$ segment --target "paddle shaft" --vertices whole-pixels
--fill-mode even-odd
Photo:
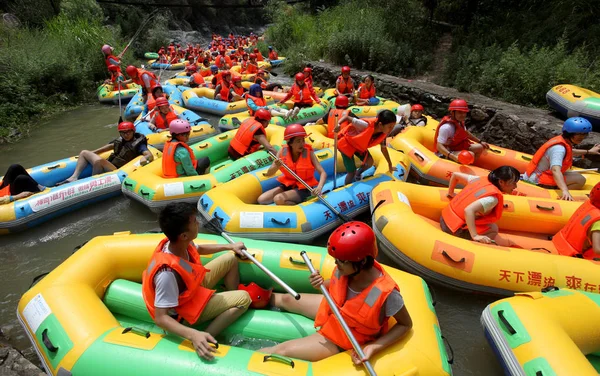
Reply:
[[[331,297],[326,287],[323,284],[319,287],[328,304],[331,310],[334,314],[342,327],[346,335],[352,344],[353,347],[360,359],[364,359],[365,355],[362,349],[352,333],[350,329],[345,321],[341,315],[337,306]],[[312,263],[310,259],[305,251],[301,251],[301,256],[308,267],[311,274],[317,272]],[[376,373],[369,361],[362,362],[370,376],[376,376]]]
[[[598,168],[590,168],[588,169],[584,169],[568,170],[569,172],[582,173],[593,172],[597,172],[598,170]]]
[[[334,191],[337,187],[337,168],[338,140],[338,132],[334,130],[334,172],[333,189]],[[335,128],[337,128],[339,124],[338,121],[338,115],[336,112],[335,119]]]

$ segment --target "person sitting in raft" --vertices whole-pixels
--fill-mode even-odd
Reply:
[[[244,52],[242,55],[242,58],[239,64],[241,68],[240,69],[240,73],[242,74],[247,73],[248,63],[249,63],[248,56],[249,56],[248,53]]]
[[[135,125],[131,122],[122,122],[117,126],[120,136],[106,145],[93,151],[83,150],[79,154],[75,169],[71,176],[57,185],[66,184],[77,180],[88,164],[92,166],[92,175],[113,171],[122,167],[138,156],[143,155],[140,161],[141,166],[149,163],[153,160],[153,156],[147,147],[147,141],[145,136],[139,133],[135,132]],[[112,150],[112,154],[106,159],[102,158],[99,154]]]
[[[264,61],[264,58],[262,54],[259,50],[258,48],[254,48],[253,51],[255,55],[256,53],[257,61]]]
[[[278,60],[279,58],[277,53],[273,48],[272,46],[268,46],[269,53],[268,56],[269,60]]]
[[[380,145],[382,153],[388,164],[390,172],[397,170],[393,165],[388,152],[386,144],[386,139],[396,123],[396,118],[394,113],[389,110],[383,110],[374,118],[368,118],[360,119],[343,116],[338,119],[338,125],[333,132],[340,132],[341,125],[348,121],[349,123],[340,134],[338,140],[338,148],[342,156],[344,165],[347,172],[345,180],[345,185],[354,182],[356,177],[360,175],[373,164],[373,159],[368,150],[372,146]],[[354,156],[358,157],[363,163],[358,171],[354,160]]]
[[[529,163],[523,178],[526,181],[550,189],[560,189],[562,193],[561,200],[574,201],[569,191],[571,189],[580,189],[586,184],[586,178],[581,174],[574,171],[568,171],[572,165],[574,156],[596,155],[600,154],[600,144],[596,144],[590,150],[580,149],[574,149],[574,145],[579,145],[587,136],[592,129],[592,125],[587,119],[579,117],[574,117],[566,120],[563,125],[562,130],[562,135],[554,137],[545,143],[538,149]]]
[[[217,343],[214,337],[236,320],[248,309],[252,301],[247,291],[237,290],[239,283],[239,267],[235,255],[242,257],[245,246],[241,241],[231,244],[210,244],[194,245],[198,232],[197,210],[195,205],[187,203],[170,203],[160,212],[158,220],[161,230],[166,236],[156,247],[146,269],[142,272],[142,295],[148,311],[156,325],[168,332],[189,340],[200,357],[207,360],[214,359],[215,348],[210,345]],[[204,266],[199,255],[209,255],[228,250],[233,251],[214,258]],[[191,325],[212,320],[203,332],[185,325],[184,321]],[[217,293],[212,289],[223,279],[226,291]]]
[[[408,120],[408,124],[406,125],[417,126],[426,126],[427,124],[427,118],[423,114],[424,109],[422,105],[420,104],[415,104],[411,106],[410,112],[410,116]]]
[[[247,94],[248,90],[242,86],[242,80],[241,76],[233,76],[232,79],[232,88],[231,93],[233,97],[232,100],[239,100],[244,99]]]
[[[117,65],[109,65],[108,68],[109,72],[111,76],[110,79],[105,80],[105,84],[111,83],[113,86],[115,91],[120,89],[118,88],[125,89],[127,85],[123,85],[125,78],[121,71],[119,66]]]
[[[488,149],[489,145],[476,137],[467,130],[464,123],[469,109],[466,101],[462,99],[455,99],[450,103],[449,108],[450,115],[443,117],[438,126],[434,138],[434,149],[443,157],[447,158],[456,162],[461,163],[458,159],[458,155],[461,151],[466,150],[470,152],[476,160],[480,156],[484,149]]]
[[[197,67],[195,65],[191,66],[190,66],[189,70],[190,74],[190,78],[188,84],[188,86],[192,88],[201,87],[205,87],[206,83],[202,74],[197,71]]]
[[[450,204],[442,210],[440,221],[440,230],[458,237],[487,244],[494,242],[498,244],[508,246],[511,242],[498,237],[498,227],[495,223],[501,218],[503,210],[503,193],[510,194],[515,190],[520,179],[520,172],[512,166],[502,166],[490,172],[486,178],[457,172],[452,173],[447,195],[450,200]],[[458,183],[466,185],[462,191],[455,195],[454,190]]]
[[[246,73],[251,74],[256,74],[258,71],[257,55],[255,53],[251,53],[249,56],[249,60],[247,64],[246,65]]]
[[[427,123],[427,118],[422,115],[424,109],[422,105],[418,104],[411,106],[408,104],[398,106],[396,118],[397,118],[397,123],[393,130],[389,136],[393,138],[408,126],[425,126]]]
[[[142,95],[144,103],[147,101],[147,95],[151,90],[152,86],[156,85],[160,85],[160,82],[154,73],[148,71],[144,69],[139,69],[132,65],[128,65],[126,69],[126,73],[130,76],[130,80],[124,82],[124,84],[128,84],[132,82],[136,83],[142,87]]]
[[[305,77],[303,73],[297,73],[295,76],[295,81],[289,91],[286,95],[278,104],[284,104],[288,99],[292,98],[294,111],[292,116],[297,116],[301,108],[313,107],[313,101],[320,105],[321,103],[320,99],[316,94],[313,88],[305,83]]]
[[[169,103],[167,99],[163,97],[157,98],[155,103],[156,109],[149,122],[149,127],[152,131],[156,132],[158,130],[164,130],[169,128],[169,124],[174,120],[178,119],[177,115],[171,108]]]
[[[345,95],[350,97],[354,95],[354,88],[355,90],[354,82],[350,74],[351,70],[349,66],[343,66],[341,72],[342,74],[338,77],[336,81],[335,94],[336,96],[341,95]]]
[[[219,50],[219,55],[215,60],[215,64],[219,69],[223,70],[227,70],[231,68],[232,66],[232,62],[230,57],[226,55],[226,50],[223,48]]]
[[[196,160],[193,150],[187,144],[189,140],[191,131],[191,127],[188,121],[180,119],[174,119],[169,125],[169,130],[172,136],[171,140],[166,142],[164,147],[162,159],[162,170],[164,178],[176,178],[180,176],[194,176],[206,174],[210,166],[210,160],[207,156]]]
[[[8,169],[2,180],[0,182],[0,205],[2,205],[28,197],[36,193],[43,191],[45,187],[37,183],[21,165],[17,164],[12,164]]]
[[[105,61],[107,68],[111,65],[120,66],[121,61],[119,57],[113,55],[114,48],[107,44],[104,44],[101,50],[105,58]]]
[[[209,59],[205,59],[202,61],[202,65],[200,68],[200,73],[202,76],[203,77],[207,77],[213,75],[212,71],[211,70],[210,60]],[[218,67],[217,70],[218,72]]]
[[[368,360],[372,360],[375,355],[403,338],[412,329],[412,319],[406,307],[398,286],[381,265],[375,259],[378,253],[375,235],[372,229],[363,222],[353,221],[340,225],[329,237],[327,247],[329,255],[335,259],[336,267],[327,282],[317,271],[309,276],[310,284],[315,288],[325,285],[342,316],[364,353],[365,358],[360,359],[353,349],[352,345],[322,294],[303,293],[301,299],[297,300],[280,293],[272,293],[270,301],[271,305],[286,311],[300,314],[315,320],[316,333],[305,337],[284,342],[272,347],[260,349],[263,353],[281,355],[315,362],[351,349],[352,361],[357,365]],[[390,327],[390,320],[393,316],[396,322],[394,326]]]
[[[233,85],[232,80],[232,76],[230,71],[223,71],[219,73],[221,78],[220,82],[216,84],[214,94],[215,92],[215,100],[220,100],[224,101],[229,102],[233,99],[233,91],[232,87]],[[235,100],[242,99],[239,98]]]
[[[266,109],[261,108],[256,111],[253,117],[250,117],[243,121],[240,126],[234,137],[231,141],[228,150],[228,155],[232,160],[236,160],[257,151],[262,146],[267,150],[275,154],[277,151],[269,142],[266,137],[266,132],[265,128],[268,127],[271,117],[270,112]]]
[[[284,139],[288,143],[282,146],[281,150],[277,153],[279,160],[276,159],[264,175],[271,176],[279,169],[283,175],[278,178],[280,186],[267,191],[261,194],[258,199],[258,204],[267,205],[274,202],[277,205],[295,205],[301,203],[312,194],[319,195],[326,181],[327,175],[315,155],[311,146],[305,143],[305,139],[307,134],[303,126],[299,124],[291,124],[286,127],[284,134]],[[282,161],[305,182],[310,186],[314,187],[311,192],[286,169],[281,164]],[[321,175],[318,183],[314,176],[316,170]]]
[[[335,108],[330,109],[326,115],[322,118],[317,120],[316,124],[327,124],[327,138],[334,138],[334,130],[336,126],[336,115],[338,124],[339,120],[345,117],[349,119],[357,117],[353,113],[347,110],[349,103],[349,99],[345,96],[341,95],[336,97],[335,102]],[[346,125],[347,125],[351,122],[349,120],[340,125],[340,129],[344,129]]]
[[[600,182],[591,189],[589,195],[589,199],[580,206],[562,229],[557,234],[552,237],[552,241],[559,254],[571,257],[577,257],[591,260],[600,261]]]
[[[312,88],[313,86],[313,80],[312,71],[312,67],[308,66],[306,66],[303,71],[303,72],[305,76],[305,82],[308,86]]]
[[[376,90],[374,84],[374,77],[369,74],[364,78],[363,82],[359,86],[357,92],[356,104],[360,106],[368,105],[373,106],[378,105],[380,101],[376,96]]]
[[[245,97],[248,110],[251,116],[254,116],[255,112],[260,109],[264,109],[270,112],[271,116],[278,116],[288,118],[293,112],[293,110],[288,110],[284,108],[278,109],[271,109],[267,107],[266,100],[263,95],[263,92],[261,86],[257,84],[250,85],[249,91]]]

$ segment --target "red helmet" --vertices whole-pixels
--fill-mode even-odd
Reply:
[[[224,70],[226,71],[222,71],[221,73],[223,77],[227,76],[231,76],[231,72],[228,70]]]
[[[255,53],[259,53],[259,49],[258,48],[254,48],[253,52]]]
[[[190,65],[189,65],[185,68],[191,72],[196,72],[197,70],[197,66],[194,64]]]
[[[341,73],[349,73],[351,72],[351,68],[348,66],[343,66],[341,71],[343,72]]]
[[[449,111],[469,112],[469,110],[468,105],[466,101],[462,99],[455,99],[450,103],[449,107]]]
[[[312,68],[308,67],[305,67],[303,71],[306,73],[312,73]]]
[[[372,229],[365,223],[357,221],[352,221],[341,225],[331,234],[328,240],[327,247],[329,255],[339,260],[355,262],[363,260],[368,256],[377,257],[378,251],[375,235]]]
[[[242,290],[248,292],[252,301],[251,307],[257,309],[266,307],[269,303],[273,289],[264,289],[255,283],[253,281],[247,285],[239,284],[238,286],[238,290]]]
[[[134,66],[132,65],[128,65],[126,69],[126,73],[131,77],[137,77],[138,75],[138,69]]]
[[[420,104],[416,104],[411,107],[411,112],[414,111],[424,111],[424,109],[422,105]]]
[[[462,150],[458,155],[458,161],[460,164],[467,165],[471,165],[474,161],[475,159],[473,153],[467,150]]]
[[[241,76],[233,76],[232,78],[232,82],[241,82],[242,80]]]
[[[589,195],[590,203],[595,206],[595,207],[600,208],[600,183],[597,183],[591,190]]]
[[[118,71],[119,70],[119,66],[111,64],[108,66],[108,70],[114,72]]]
[[[271,119],[271,113],[267,110],[263,108],[262,108],[258,110],[257,110],[254,116],[256,120],[257,119],[270,121]]]
[[[257,74],[263,74],[267,73],[263,70],[262,69],[258,70]]]
[[[294,137],[307,137],[307,134],[303,126],[299,124],[291,124],[286,127],[284,133],[284,140],[288,140]]]
[[[151,87],[151,93],[153,93],[154,95],[155,90],[160,89],[162,90],[162,85],[161,87],[160,83],[154,83]]]
[[[258,56],[254,53],[252,53],[249,55],[250,59],[256,59],[257,57]]]
[[[295,75],[295,81],[303,81],[305,80],[305,76],[304,74],[300,72]]]
[[[131,122],[122,122],[118,124],[118,130],[119,132],[126,131],[135,130],[135,125]]]
[[[169,104],[168,100],[164,97],[160,97],[155,100],[155,104],[157,107],[164,106],[169,106]]]
[[[349,104],[349,98],[343,95],[340,95],[336,97],[335,101],[335,105],[336,107],[340,107],[347,108]]]

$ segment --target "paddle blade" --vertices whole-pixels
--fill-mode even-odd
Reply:
[[[223,232],[224,232],[220,219],[215,217],[208,220],[201,215],[200,220],[202,223],[203,228],[210,232],[211,233],[219,235]]]

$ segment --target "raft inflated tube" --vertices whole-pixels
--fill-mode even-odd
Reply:
[[[126,120],[132,121],[137,118],[140,114],[144,114],[147,109],[146,103],[144,103],[141,88],[134,96],[126,107],[123,115]],[[169,103],[173,105],[183,106],[182,94],[180,90],[174,85],[164,84],[166,85],[162,85],[163,90],[168,96]],[[148,101],[152,98],[151,94],[148,94]]]
[[[99,87],[97,91],[98,101],[101,103],[119,104],[119,97],[120,95],[121,104],[126,105],[136,94],[140,87],[139,85],[132,83],[124,86],[126,87],[120,90],[121,91],[115,89],[119,86],[118,85],[108,84],[104,84]]]
[[[548,289],[541,292],[517,293],[516,296],[500,300],[487,306],[481,315],[481,321],[486,337],[499,359],[507,375],[516,376],[537,376],[541,375],[572,376],[597,376],[600,368],[600,294],[564,289]],[[598,291],[596,284],[593,291]]]
[[[281,65],[286,61],[286,57],[280,56],[278,56],[278,59],[270,60],[268,60],[272,67],[276,67]]]
[[[150,66],[152,69],[167,70],[180,70],[185,69],[186,64],[185,62],[173,63],[174,64],[168,63],[161,63],[154,61],[149,61]]]
[[[145,58],[149,60],[155,60],[159,58],[159,54],[155,52],[146,52],[144,55]]]
[[[246,101],[242,99],[234,102],[228,102],[214,99],[215,93],[214,89],[204,88],[190,88],[183,91],[182,95],[184,103],[184,107],[195,111],[199,111],[217,115],[223,115],[241,112],[247,110]],[[265,97],[268,104],[272,104],[274,100],[270,97]]]
[[[264,353],[220,343],[212,361],[203,360],[197,355],[191,342],[165,332],[152,323],[141,295],[141,276],[157,244],[164,238],[164,234],[139,234],[120,233],[113,236],[95,237],[23,295],[18,306],[17,317],[31,341],[48,374],[97,376],[126,374],[153,375],[187,375],[195,373],[205,375],[298,375],[363,374],[363,370],[353,364],[350,351],[345,351],[320,361],[312,362],[284,357],[270,358]],[[431,376],[452,374],[429,289],[422,278],[382,265],[399,287],[413,322],[412,329],[400,340],[375,355],[371,360],[379,376],[420,374]],[[277,243],[244,239],[245,246],[262,263],[300,293],[318,293],[309,283],[309,272],[300,255],[300,251],[306,251],[315,267],[323,276],[330,277],[336,264],[323,247]],[[225,337],[237,334],[281,342],[314,334],[313,322],[305,317],[285,312],[250,309],[224,331]],[[245,284],[252,281],[266,288],[272,287],[277,291],[283,291],[252,263],[242,259],[239,263],[240,282]],[[225,240],[218,236],[199,234],[195,244],[226,244]],[[221,254],[202,256],[202,262],[207,263]]]
[[[354,115],[359,118],[370,117],[376,117],[379,112],[386,109],[391,111],[395,114],[397,113],[397,109],[399,105],[397,102],[377,96],[376,98],[380,101],[377,105],[371,105],[359,106],[357,105],[348,107],[347,110]],[[326,89],[322,97],[332,102],[330,107],[335,108],[335,101],[336,97],[335,92],[336,89]]]
[[[600,126],[600,94],[594,92],[574,85],[562,84],[554,87],[546,93],[546,99],[549,106],[557,111],[567,118],[574,117],[583,117],[589,120],[597,131]]]

